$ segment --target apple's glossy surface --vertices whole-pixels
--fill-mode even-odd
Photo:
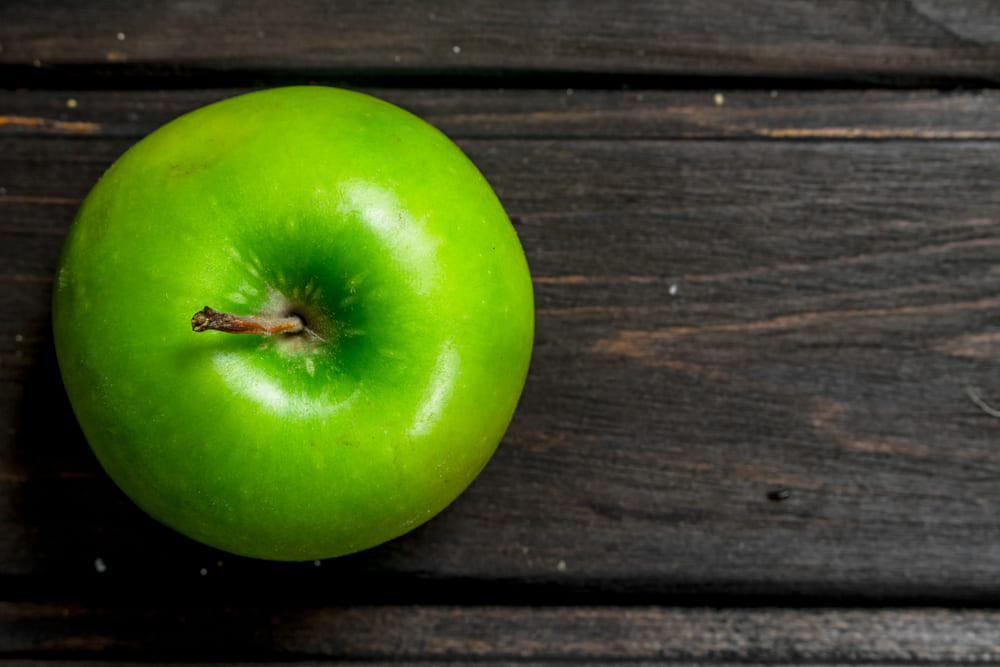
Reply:
[[[173,121],[140,142],[115,163],[87,197],[69,233],[58,272],[53,315],[57,353],[67,391],[87,439],[110,476],[137,504],[160,521],[198,540],[235,553],[284,561],[324,558],[368,548],[406,532],[440,511],[468,485],[489,459],[508,425],[526,377],[534,331],[531,278],[517,237],[491,187],[458,148],[431,126],[392,105],[361,94],[321,87],[295,87],[252,93],[211,105]],[[191,316],[205,305],[234,314],[301,315],[308,329],[304,333],[266,337],[192,331]]]

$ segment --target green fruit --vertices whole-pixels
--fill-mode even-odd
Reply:
[[[462,492],[489,460],[510,421],[526,377],[534,332],[531,278],[518,239],[494,193],[470,161],[442,134],[406,111],[365,95],[322,87],[293,87],[242,95],[187,114],[146,137],[117,161],[89,194],[69,232],[58,271],[53,314],[56,349],[67,392],[89,443],[109,475],[146,513],[192,538],[234,553],[277,560],[312,560],[363,550],[404,533],[438,513]],[[302,331],[263,336],[192,330],[192,316],[206,306],[228,314],[300,323]]]

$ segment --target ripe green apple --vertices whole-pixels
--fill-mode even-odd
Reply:
[[[207,106],[174,120],[135,145],[110,168],[85,200],[69,232],[58,269],[53,306],[55,345],[66,390],[88,441],[110,477],[149,515],[197,540],[237,554],[276,560],[314,560],[362,550],[403,534],[438,513],[461,493],[487,463],[510,421],[526,377],[533,337],[533,289],[521,245],[496,196],[471,162],[442,134],[410,113],[366,95],[323,87],[292,87],[247,94]]]

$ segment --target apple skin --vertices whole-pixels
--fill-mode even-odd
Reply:
[[[147,514],[195,539],[231,553],[273,560],[319,560],[358,551],[400,536],[438,513],[460,494],[488,462],[508,426],[527,375],[533,336],[533,293],[525,255],[503,208],[481,174],[453,143],[424,121],[388,103],[354,92],[322,87],[291,87],[246,94],[188,113],[151,134],[118,159],[88,195],[69,231],[58,270],[53,305],[54,337],[63,381],[84,434],[106,472]],[[309,331],[268,337],[192,331],[191,316],[204,306],[236,314],[301,315]]]

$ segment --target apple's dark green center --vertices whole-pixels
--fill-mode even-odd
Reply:
[[[286,317],[296,317],[301,321],[304,328],[308,328],[310,325],[310,319],[305,313],[305,309],[301,308],[293,308],[288,311]]]
[[[332,313],[325,312],[320,306],[300,301],[288,301],[279,314],[283,317],[296,317],[302,322],[303,330],[293,336],[303,339],[310,339],[316,342],[329,343],[335,343],[339,337],[338,327]]]

